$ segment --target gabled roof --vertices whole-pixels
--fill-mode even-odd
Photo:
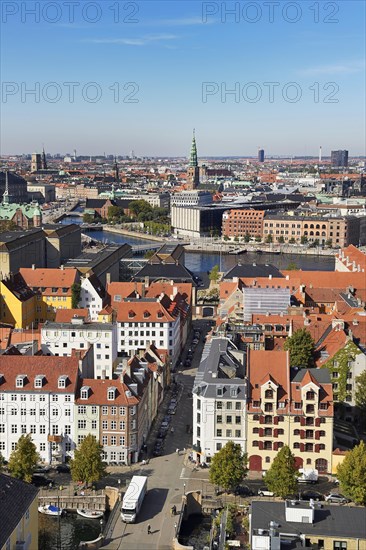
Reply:
[[[139,398],[132,393],[130,397],[128,397],[129,387],[118,379],[109,380],[93,379],[83,379],[78,391],[75,401],[76,404],[93,405],[108,405],[131,406],[139,404]],[[89,387],[88,399],[81,399],[80,394],[81,387]],[[108,389],[115,386],[116,390],[114,400],[107,400]]]
[[[87,308],[82,308],[78,309],[66,309],[68,310],[61,309],[57,309],[56,311],[55,322],[58,323],[71,323],[72,319],[77,317],[82,318],[85,320],[89,320],[89,312]]]
[[[2,355],[0,358],[0,373],[4,375],[3,381],[0,385],[0,391],[16,391],[38,393],[50,392],[57,393],[66,393],[71,394],[75,393],[79,375],[79,361],[77,357],[40,356],[20,356]],[[34,381],[38,374],[46,376],[42,388],[34,388]],[[63,388],[58,388],[58,378],[62,375],[67,375],[69,383]],[[22,388],[16,388],[16,379],[18,375],[23,375],[27,375]]]
[[[130,301],[126,301],[119,304],[116,303],[117,315],[117,322],[131,322],[135,323],[146,322],[159,322],[161,323],[174,321],[176,317],[169,313],[161,303],[157,301],[148,301],[141,299],[142,300]]]
[[[20,268],[19,272],[28,286],[32,288],[37,287],[42,287],[49,288],[53,287],[62,288],[71,288],[72,284],[77,280],[78,273],[76,269],[72,268],[68,269],[40,268]]]
[[[0,524],[0,548],[5,548],[7,541],[33,502],[37,497],[38,493],[38,489],[33,485],[7,475],[0,473],[0,515],[1,519]]]

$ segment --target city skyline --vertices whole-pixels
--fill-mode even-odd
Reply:
[[[365,155],[364,104],[364,4],[359,2],[316,4],[287,3],[268,9],[271,3],[259,2],[257,11],[251,2],[173,2],[89,3],[97,6],[85,11],[75,6],[72,14],[63,3],[58,11],[50,5],[49,10],[29,13],[34,3],[25,1],[15,14],[3,7],[2,20],[2,155],[37,150],[37,145],[46,142],[48,151],[71,151],[75,148],[82,154],[98,154],[105,150],[127,155],[133,148],[137,156],[188,156],[192,128],[197,127],[198,156],[256,156],[258,144],[271,156],[317,156],[320,143],[326,157],[331,150],[348,149],[353,156]]]

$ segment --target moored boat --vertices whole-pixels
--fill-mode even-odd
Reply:
[[[50,505],[45,505],[43,506],[39,506],[38,509],[39,512],[46,515],[57,516],[61,516],[64,510],[56,506]]]
[[[103,511],[93,510],[77,509],[77,514],[85,518],[92,519],[98,519],[103,517],[104,513]]]

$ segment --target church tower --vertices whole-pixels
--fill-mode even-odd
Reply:
[[[193,136],[190,154],[190,158],[189,165],[187,171],[187,187],[190,189],[194,189],[198,187],[200,182],[199,179],[199,168],[198,163],[197,150],[195,136],[195,132],[193,129]]]

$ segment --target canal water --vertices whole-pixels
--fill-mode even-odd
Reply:
[[[185,252],[185,266],[192,271],[196,273],[210,271],[214,265],[220,265],[222,271],[226,272],[238,263],[246,263],[271,264],[281,269],[286,269],[290,263],[295,264],[297,268],[305,270],[318,271],[334,271],[335,263],[334,257],[315,255],[287,254],[279,254],[279,255],[267,253],[258,254],[254,252],[249,252],[240,256],[215,253],[206,254]],[[126,243],[134,246],[146,244],[156,244],[156,241],[151,241],[104,231],[85,231],[89,236],[96,240],[107,243],[116,243],[121,244]]]
[[[88,541],[96,539],[99,536],[101,527],[98,519],[87,519],[82,517],[75,513],[68,513],[67,515],[60,518],[39,514],[39,541],[38,550],[77,550],[81,541]]]

